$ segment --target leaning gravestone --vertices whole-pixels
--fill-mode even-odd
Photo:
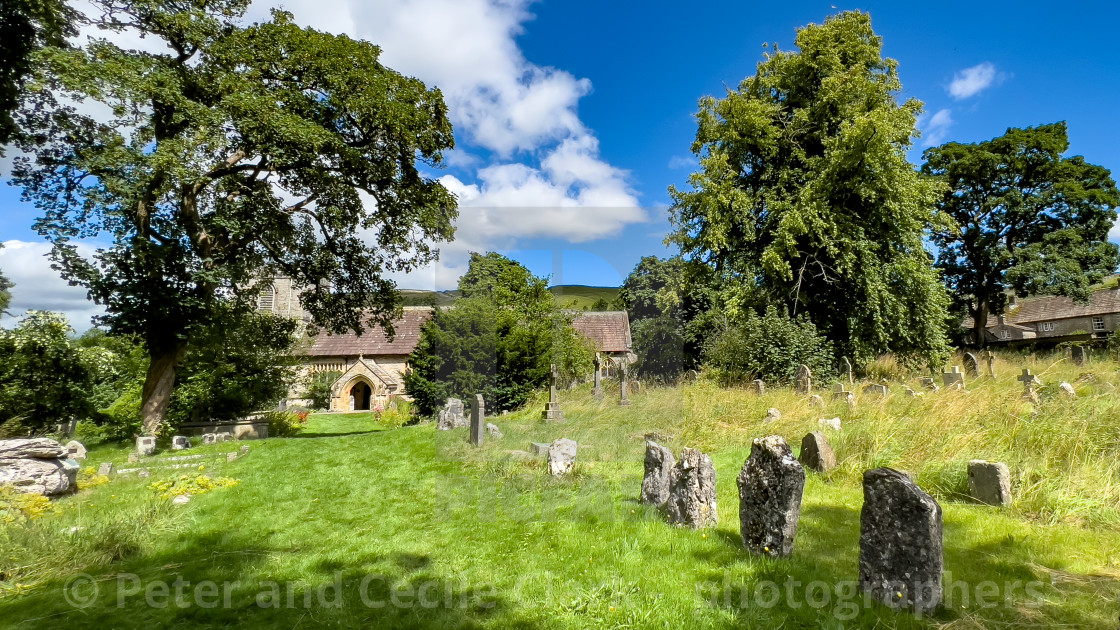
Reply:
[[[1009,469],[1006,464],[989,462],[981,460],[971,460],[968,465],[968,478],[970,493],[973,498],[988,505],[1001,506],[1009,505],[1012,500]]]
[[[979,362],[975,355],[967,351],[963,356],[963,360],[967,377],[972,378],[977,378],[979,375]]]
[[[670,474],[670,494],[665,506],[666,513],[671,523],[695,529],[714,526],[718,521],[714,465],[709,457],[697,450],[685,448]]]
[[[737,479],[740,502],[741,535],[744,546],[753,552],[778,557],[790,556],[797,530],[805,478],[804,468],[794,457],[789,446],[781,436],[770,436],[754,440],[751,453]]]
[[[919,382],[920,382],[922,388],[933,392],[939,391],[940,387],[936,383],[935,379],[928,377],[922,377]]]
[[[853,369],[850,361],[846,356],[842,356],[840,363],[840,374],[841,378],[846,378],[848,383],[850,384],[854,383]]]
[[[156,438],[151,436],[144,436],[136,438],[136,452],[141,456],[150,456],[154,454],[156,447]]]
[[[1073,363],[1080,366],[1090,363],[1090,352],[1089,348],[1082,346],[1073,346],[1071,349]]]
[[[468,426],[469,423],[465,416],[464,409],[464,405],[461,399],[449,397],[446,401],[445,406],[439,413],[437,425],[437,430],[450,430],[457,428]]]
[[[477,394],[471,400],[471,418],[469,439],[470,443],[476,446],[482,446],[485,434],[485,406],[482,394]]]
[[[751,382],[750,389],[752,392],[760,395],[765,394],[765,384],[763,380],[759,379],[756,379]]]
[[[69,441],[65,447],[69,458],[76,461],[80,461],[86,459],[87,455],[87,449],[80,442],[74,441]]]
[[[52,496],[66,493],[76,489],[76,480],[80,465],[68,457],[67,450],[56,441],[48,438],[19,439],[0,440],[0,485],[10,485],[18,492]]]
[[[577,453],[577,442],[566,438],[562,438],[553,442],[548,449],[547,464],[550,474],[557,477],[567,474],[572,468],[576,459]]]
[[[827,473],[837,466],[837,457],[825,435],[821,432],[814,432],[806,435],[802,440],[799,460],[804,467],[819,473]]]
[[[671,450],[658,444],[651,440],[647,440],[644,464],[644,475],[641,488],[641,502],[659,506],[664,506],[669,497],[671,472],[676,462]]]
[[[799,393],[810,393],[812,389],[812,377],[810,368],[803,364],[798,367],[795,377],[795,390]]]
[[[908,609],[917,612],[932,611],[940,605],[942,596],[943,546],[942,512],[938,503],[910,480],[906,474],[889,468],[879,468],[864,472],[864,502],[861,512],[859,567],[860,588],[877,601],[891,607]]]

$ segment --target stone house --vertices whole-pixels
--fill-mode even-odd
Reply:
[[[988,344],[1013,346],[1035,344],[1050,345],[1067,341],[1086,341],[1109,338],[1120,326],[1120,288],[1094,291],[1088,304],[1075,303],[1070,297],[1056,296],[1032,297],[1013,301],[1004,315],[989,317],[985,331],[985,337]],[[973,320],[969,317],[961,324],[964,328],[971,329]]]
[[[371,410],[379,404],[384,406],[394,397],[407,397],[403,378],[408,366],[408,357],[419,342],[422,326],[433,316],[431,307],[404,307],[401,317],[393,322],[395,336],[391,341],[383,329],[376,326],[367,328],[361,337],[351,332],[335,336],[324,331],[309,338],[303,352],[306,358],[296,389],[288,393],[287,404],[307,404],[303,391],[315,374],[327,372],[339,374],[332,385],[329,411]],[[572,326],[591,340],[602,355],[615,360],[634,360],[628,317],[625,311],[576,313]],[[289,278],[277,277],[262,291],[258,299],[258,310],[309,321]],[[609,375],[611,368],[609,362],[605,362],[604,372]]]

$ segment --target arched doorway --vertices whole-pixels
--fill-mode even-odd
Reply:
[[[371,388],[364,381],[359,381],[350,388],[349,395],[353,401],[352,410],[369,410],[372,394]]]

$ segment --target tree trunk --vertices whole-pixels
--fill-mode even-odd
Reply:
[[[165,419],[175,381],[176,368],[186,352],[186,343],[179,343],[172,346],[170,350],[157,355],[153,353],[150,362],[142,392],[141,416],[144,433],[151,436],[157,435]]]
[[[979,349],[986,347],[986,340],[984,336],[984,329],[985,331],[989,312],[987,301],[981,301],[978,306],[974,318],[973,337],[975,346]]]

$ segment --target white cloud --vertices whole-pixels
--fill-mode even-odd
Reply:
[[[957,72],[948,88],[949,93],[954,99],[961,100],[973,96],[986,89],[999,79],[995,66],[989,62],[984,62]]]
[[[693,170],[697,168],[699,164],[695,156],[690,155],[688,156],[675,156],[671,157],[667,165],[669,169],[677,170],[682,169]]]
[[[923,128],[923,146],[932,146],[941,144],[947,137],[949,130],[953,123],[950,109],[941,109],[934,114],[920,126]]]
[[[12,301],[8,310],[13,316],[3,316],[2,320],[4,327],[11,327],[29,310],[46,310],[66,313],[72,325],[79,333],[91,327],[91,317],[105,313],[103,309],[87,300],[85,288],[69,286],[51,266],[47,256],[51,248],[47,242],[28,242],[9,239],[0,250],[0,271],[16,285],[11,289]],[[93,253],[92,247],[79,245],[79,252],[87,256]]]

